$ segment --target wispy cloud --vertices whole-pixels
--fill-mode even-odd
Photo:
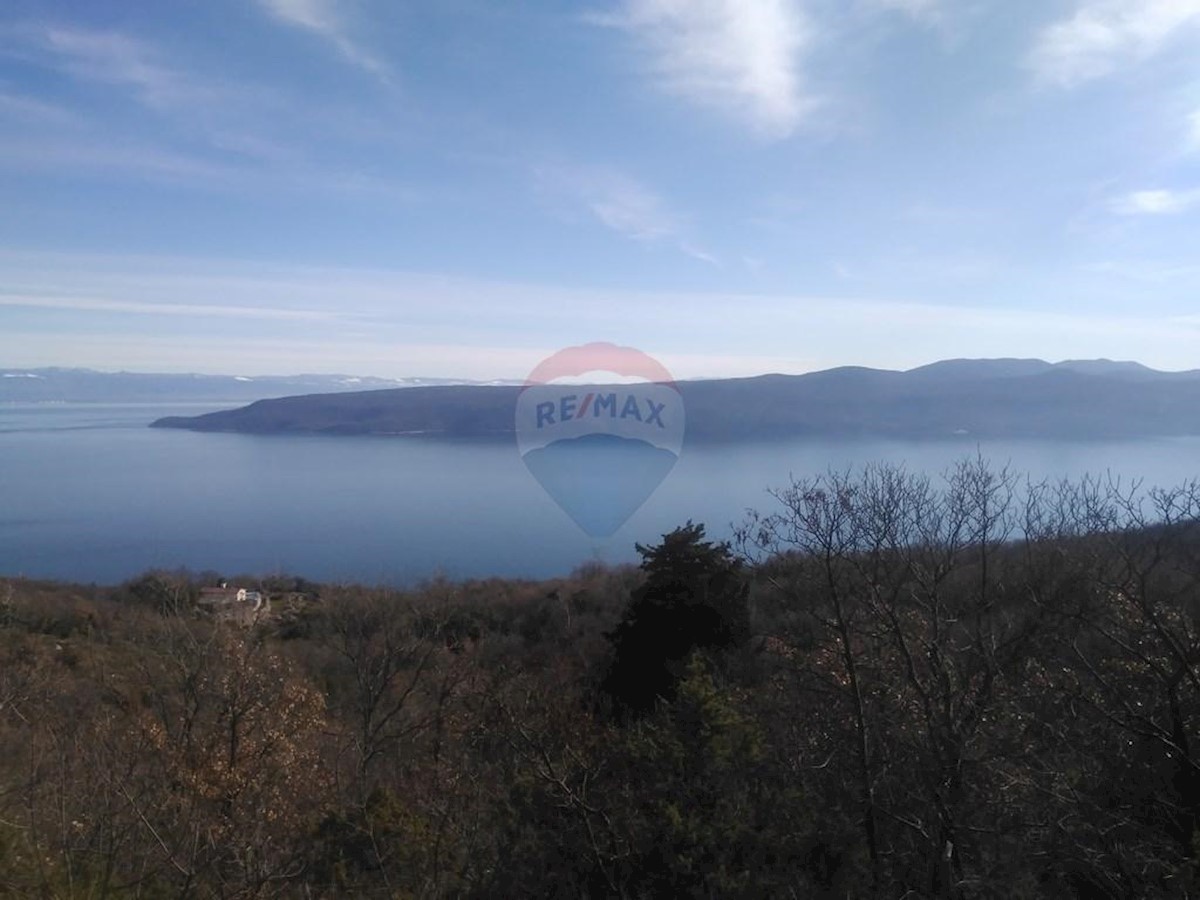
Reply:
[[[260,4],[272,15],[284,23],[313,33],[331,44],[345,60],[388,83],[391,78],[390,69],[377,57],[349,36],[346,25],[339,15],[335,3],[330,0],[259,0]]]
[[[813,25],[798,1],[790,0],[626,0],[618,14],[591,17],[593,22],[616,27],[632,34],[649,59],[649,72],[662,89],[697,105],[712,108],[750,123],[760,134],[780,138],[793,132],[818,104],[803,76],[802,61],[813,40]]]
[[[21,94],[0,91],[0,115],[9,118],[16,118],[29,122],[35,122],[39,124],[64,125],[78,124],[79,116],[63,107]]]
[[[197,156],[131,140],[115,140],[92,134],[85,140],[64,140],[57,136],[17,137],[0,142],[0,164],[28,171],[48,171],[79,170],[95,173],[99,172],[132,174],[143,180],[162,180],[193,183],[202,182],[209,186],[245,184],[245,179],[237,181],[239,173],[235,168]]]
[[[44,26],[31,23],[0,29],[0,55],[16,58],[76,82],[87,93],[70,108],[35,97],[0,91],[0,116],[20,120],[23,126],[0,146],[0,161],[27,169],[64,168],[130,172],[143,176],[212,182],[227,178],[234,170],[229,164],[233,157],[276,163],[281,155],[258,131],[263,121],[271,121],[262,92],[246,84],[236,85],[191,71],[172,59],[161,46],[124,33],[73,26]],[[160,121],[115,127],[91,95],[104,88],[171,124],[170,138],[165,140]]]
[[[716,263],[716,259],[687,239],[684,221],[659,194],[635,179],[615,169],[598,166],[552,166],[534,169],[540,188],[577,206],[582,206],[594,219],[621,236],[643,243],[665,242],[673,245],[689,256],[710,263]]]
[[[915,303],[842,291],[830,296],[709,290],[654,292],[473,279],[430,274],[263,264],[242,261],[29,253],[0,249],[5,294],[27,305],[59,303],[54,309],[31,309],[0,331],[0,356],[11,365],[87,365],[103,368],[242,372],[350,371],[359,374],[520,378],[552,349],[595,336],[644,347],[666,362],[677,377],[744,374],[863,363],[904,368],[952,356],[1039,356],[1045,358],[1135,358],[1163,369],[1195,366],[1195,332],[1171,317],[1192,315],[1186,306],[1158,311],[1146,303],[1112,312],[1088,303],[1071,310]],[[187,317],[211,311],[213,298],[231,326],[199,329]],[[820,334],[821,340],[798,352],[797,334]]]
[[[1166,215],[1183,213],[1200,206],[1200,189],[1196,190],[1176,191],[1164,189],[1149,189],[1131,192],[1114,200],[1111,205],[1113,211],[1122,215]]]
[[[618,233],[635,240],[652,241],[673,236],[678,232],[679,226],[675,216],[667,210],[663,199],[640,183],[618,173],[594,170],[575,180],[579,198],[599,221]]]
[[[1068,88],[1108,75],[1126,64],[1141,61],[1157,53],[1182,32],[1200,24],[1200,0],[1084,0],[1071,17],[1052,23],[1039,34],[1028,62],[1036,77],[1043,83]]]
[[[62,68],[80,79],[130,87],[141,102],[156,109],[171,109],[214,101],[217,93],[208,87],[189,78],[163,61],[159,53],[150,45],[122,33],[68,28],[50,28],[35,35],[33,41]]]
[[[59,168],[129,174],[143,178],[202,183],[206,186],[288,186],[341,192],[412,193],[382,179],[357,175],[354,169],[343,171],[327,161],[316,163],[296,135],[309,136],[324,126],[344,137],[361,123],[352,110],[320,107],[283,91],[193,67],[166,46],[126,33],[75,26],[26,23],[0,27],[0,58],[7,57],[74,81],[84,93],[70,106],[0,87],[0,121],[18,124],[0,145],[0,163],[29,171]],[[116,124],[93,95],[103,90],[143,108],[152,117],[131,127],[128,119]]]
[[[1192,264],[1182,264],[1175,262],[1141,258],[1132,260],[1124,259],[1105,260],[1084,266],[1085,271],[1098,273],[1106,277],[1114,276],[1122,279],[1159,285],[1166,285],[1174,282],[1200,286],[1200,265]]]
[[[1187,141],[1189,149],[1196,151],[1200,151],[1200,110],[1197,110],[1188,117],[1187,126]]]
[[[125,33],[87,28],[28,24],[0,30],[0,55],[21,59],[41,68],[68,77],[84,88],[111,87],[157,114],[170,118],[192,130],[210,130],[214,122],[226,122],[252,108],[261,119],[264,92],[244,83],[233,84],[219,77],[196,74],[171,58],[165,48]],[[0,94],[0,110],[8,108],[44,123],[99,121],[84,107],[68,110],[34,98]]]
[[[337,318],[336,314],[322,311],[243,306],[138,301],[97,297],[63,296],[0,293],[0,307],[17,307],[46,310],[66,310],[78,312],[112,313],[180,317],[255,319],[285,321],[324,322]]]
[[[928,23],[935,23],[941,20],[944,10],[941,0],[865,0],[868,7],[878,10],[898,12],[908,16],[917,21]]]

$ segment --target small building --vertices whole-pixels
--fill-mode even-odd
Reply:
[[[200,589],[198,600],[200,606],[215,612],[230,612],[239,607],[249,607],[248,612],[256,613],[263,609],[265,598],[261,592],[244,588],[230,588],[226,582],[218,587],[206,587]]]

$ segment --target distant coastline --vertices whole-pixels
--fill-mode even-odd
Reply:
[[[806,374],[678,382],[686,403],[688,440],[732,441],[778,437],[887,437],[908,439],[979,438],[1135,438],[1200,435],[1200,371],[1162,372],[1133,363],[1093,360],[1052,363],[1039,360],[999,359],[995,360],[949,360],[906,371],[845,367]],[[505,438],[513,433],[513,412],[520,387],[475,384],[426,386],[337,393],[320,393],[261,400],[239,408],[193,416],[172,416],[154,421],[153,427],[200,431],[269,434],[403,435]]]

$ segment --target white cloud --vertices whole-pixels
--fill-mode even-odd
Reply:
[[[620,28],[634,35],[650,58],[650,73],[661,88],[700,106],[710,107],[748,122],[763,135],[780,138],[793,132],[817,105],[802,77],[801,62],[813,39],[812,24],[797,0],[625,0],[621,12],[611,16],[593,17],[593,21]]]
[[[1112,202],[1111,207],[1117,213],[1123,215],[1166,215],[1183,213],[1200,205],[1200,190],[1174,191],[1163,189],[1146,189],[1132,192],[1116,199]]]
[[[1200,109],[1188,116],[1188,133],[1187,142],[1190,149],[1200,151]]]
[[[1052,23],[1039,34],[1028,62],[1039,80],[1055,86],[1069,88],[1109,74],[1128,63],[1141,61],[1157,53],[1188,27],[1200,24],[1200,0],[1083,0],[1072,17]]]
[[[386,82],[390,81],[390,71],[384,63],[348,36],[345,25],[336,11],[335,3],[330,0],[260,0],[261,5],[271,14],[286,24],[314,33],[333,45],[346,60]]]

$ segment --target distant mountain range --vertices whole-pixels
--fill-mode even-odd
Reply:
[[[843,367],[806,374],[678,382],[686,407],[689,440],[738,440],[776,436],[995,437],[1047,437],[1068,438],[1200,435],[1200,370],[1164,373],[1133,362],[1086,360],[1051,363],[1034,359],[946,360],[906,371]],[[444,385],[333,394],[323,393],[264,400],[236,409],[198,416],[161,418],[153,426],[196,430],[262,433],[399,434],[467,437],[512,435],[518,386]]]
[[[106,372],[82,368],[35,368],[31,369],[0,369],[0,402],[166,402],[181,401],[242,402],[307,393],[333,393],[421,386],[482,383],[446,378],[409,378],[393,379],[339,375],[309,374],[285,376],[256,376]]]

